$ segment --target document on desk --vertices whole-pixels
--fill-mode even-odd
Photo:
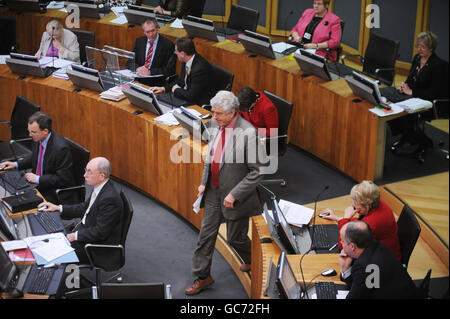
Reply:
[[[48,67],[61,68],[65,68],[70,65],[74,63],[74,61],[71,61],[59,58],[45,56],[40,59],[39,58],[39,62],[42,67]]]
[[[6,58],[10,58],[10,55],[0,55],[0,64],[6,64]]]
[[[313,216],[314,210],[307,207],[284,200],[281,199],[279,202],[279,206],[285,217],[288,223],[294,226],[301,227],[308,224]]]
[[[56,233],[52,234],[47,234],[39,236],[35,236],[26,238],[24,240],[35,256],[38,264],[45,264],[53,261],[65,255],[74,251],[70,244],[63,233]],[[42,258],[44,262],[38,262],[38,256]]]
[[[173,22],[172,21],[171,28],[183,29],[184,27],[182,23],[182,20],[178,18]]]
[[[1,242],[1,244],[3,247],[5,251],[9,251],[21,249],[24,249],[28,247],[26,242],[23,240],[14,240],[10,241],[5,241]]]
[[[175,126],[180,124],[174,116],[172,112],[168,112],[168,113],[161,115],[153,119],[155,122],[163,124],[169,126]]]

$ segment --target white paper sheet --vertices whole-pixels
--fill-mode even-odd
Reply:
[[[300,227],[309,223],[314,213],[313,209],[281,199],[279,202],[279,206],[283,213],[288,223],[292,225]]]

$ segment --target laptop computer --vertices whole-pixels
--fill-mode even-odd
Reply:
[[[247,30],[245,30],[243,34],[239,34],[238,38],[247,51],[255,53],[273,59],[278,59],[286,56],[282,53],[276,52],[273,50],[272,43],[270,37],[260,34]]]
[[[190,103],[182,99],[178,98],[171,92],[167,92],[161,94],[157,96],[158,101],[164,105],[165,105],[172,108],[174,107],[189,106],[194,104]]]
[[[340,78],[337,74],[330,72],[326,59],[322,57],[307,50],[299,48],[300,55],[299,53],[295,53],[294,56],[295,59],[302,70],[303,71],[308,73],[313,74],[327,81],[332,81],[336,80]]]
[[[66,72],[69,78],[75,86],[83,88],[87,88],[94,91],[98,92],[102,92],[107,90],[117,85],[117,84],[114,78],[111,78],[111,75],[106,72],[102,72],[102,73],[95,69],[90,68],[79,65],[73,64],[72,69],[68,68]]]
[[[395,103],[401,102],[411,98],[411,96],[401,93],[394,87],[384,87],[386,88],[381,88],[379,89],[381,96],[385,97],[388,101]]]
[[[216,31],[216,27],[212,20],[209,20],[189,15],[184,19],[182,21],[183,26],[189,37],[193,38],[194,37],[204,38],[216,42],[220,42],[225,40],[225,37],[218,35]]]
[[[207,124],[203,122],[203,120],[199,117],[198,117],[191,113],[183,107],[180,107],[180,109],[174,111],[173,114],[183,128],[187,130],[192,136],[199,137],[201,138],[201,140],[207,143],[210,141],[211,133]]]
[[[143,87],[129,82],[129,88],[123,88],[122,91],[127,98],[129,99],[132,104],[152,113],[159,115],[165,114],[171,111],[171,107],[166,106],[161,104],[158,100],[154,94],[152,90]]]
[[[27,293],[47,295],[53,295],[57,294],[61,282],[64,274],[65,266],[52,267],[48,268],[38,267],[37,265],[27,266],[16,266],[10,259],[7,253],[4,249],[2,245],[0,245],[0,289],[6,293]]]

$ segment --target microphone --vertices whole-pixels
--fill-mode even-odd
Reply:
[[[309,227],[312,227],[311,238],[311,246],[310,250],[314,250],[314,237],[315,221],[316,215],[317,203],[319,198],[329,187],[329,185],[326,185],[319,193],[316,198],[315,201],[313,217],[313,222],[311,226]]]
[[[225,36],[225,40],[227,37],[227,29],[225,25],[224,19],[225,13],[226,15],[225,8],[225,0],[222,3],[222,7],[223,15],[221,15],[222,24]]]
[[[52,37],[51,41],[52,51],[52,67],[54,70],[54,48],[53,41],[54,37],[53,39],[54,36],[55,26],[52,26]]]
[[[13,139],[9,141],[9,146],[11,151],[14,158],[14,161],[16,161],[18,160],[17,155],[15,152],[14,147],[13,149],[13,144],[17,142],[23,142],[32,140],[32,138],[30,137],[26,138],[25,138],[13,140]]]

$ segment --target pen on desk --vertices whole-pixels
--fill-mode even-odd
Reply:
[[[338,245],[338,242],[337,242],[328,250],[331,251]]]

